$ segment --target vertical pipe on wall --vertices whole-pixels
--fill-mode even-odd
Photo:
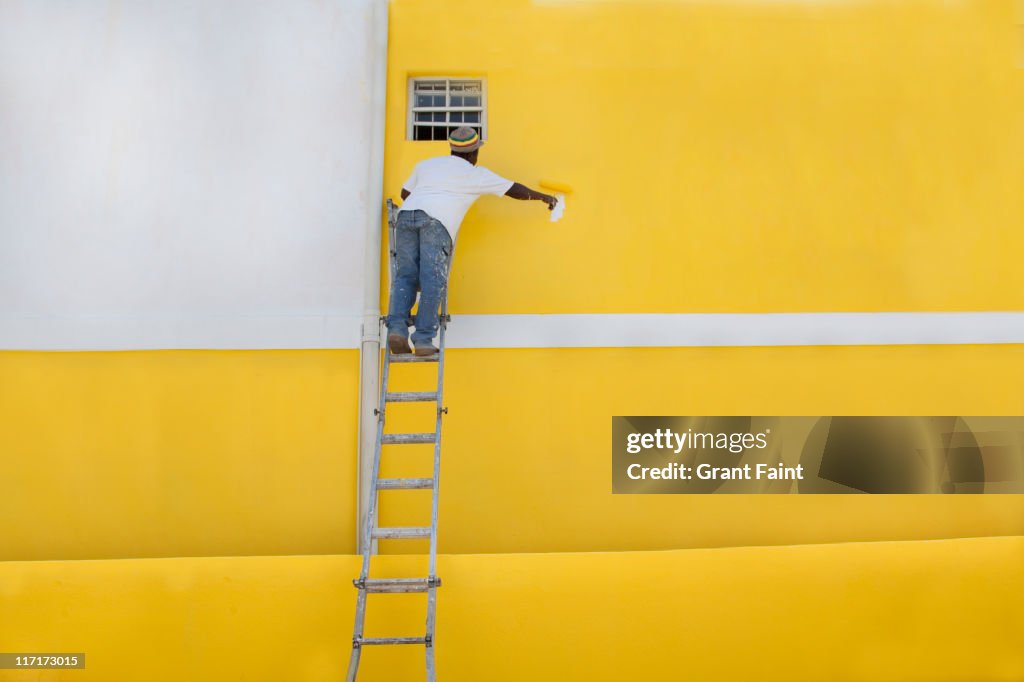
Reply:
[[[371,540],[364,537],[366,511],[368,507],[376,433],[376,418],[374,411],[379,395],[380,329],[380,271],[382,232],[384,135],[389,0],[370,0],[368,4],[371,34],[369,42],[369,78],[368,89],[370,97],[370,146],[366,201],[366,231],[364,261],[364,298],[360,355],[360,380],[357,499],[357,551],[362,551],[364,543]]]

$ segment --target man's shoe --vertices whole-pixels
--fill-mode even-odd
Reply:
[[[401,334],[393,333],[389,333],[387,339],[389,351],[393,354],[410,354],[412,351],[409,344],[408,338]]]
[[[427,357],[435,355],[439,353],[439,350],[431,344],[427,344],[422,346],[418,344],[415,349],[415,355],[422,357]]]

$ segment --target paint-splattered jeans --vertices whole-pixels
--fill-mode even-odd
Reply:
[[[421,210],[399,212],[396,224],[396,263],[394,280],[391,285],[389,313],[387,320],[388,332],[405,336],[412,321],[409,316],[419,287],[420,291],[420,300],[415,319],[415,331],[412,336],[413,345],[425,345],[431,342],[439,328],[439,307],[445,286],[452,243],[448,232],[442,223]]]

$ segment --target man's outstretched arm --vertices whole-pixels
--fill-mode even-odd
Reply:
[[[548,206],[549,210],[553,209],[556,203],[556,197],[533,190],[517,182],[516,182],[507,191],[505,195],[518,200],[537,200],[544,201]]]

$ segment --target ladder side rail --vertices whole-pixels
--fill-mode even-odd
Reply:
[[[378,418],[376,444],[372,466],[372,475],[370,495],[368,505],[365,532],[365,541],[363,551],[363,562],[360,576],[363,580],[368,576],[373,545],[373,532],[377,522],[378,486],[385,421],[385,396],[389,378],[390,362],[390,352],[386,349],[380,396],[378,406]]]
[[[436,435],[434,455],[434,464],[432,497],[430,555],[429,576],[437,577],[436,559],[438,540],[438,518],[442,416],[446,409],[443,402],[443,385],[446,349],[446,333],[448,317],[448,305],[449,285],[455,250],[454,242],[449,256],[444,288],[441,299],[439,350],[437,379],[436,414]]]
[[[432,494],[430,557],[429,576],[436,576],[437,533],[438,523],[440,462],[441,446],[442,416],[445,409],[443,401],[443,383],[446,349],[447,305],[447,283],[442,298],[440,320],[439,356],[438,361],[434,459],[434,470]]]
[[[436,435],[434,453],[434,462],[432,496],[430,546],[429,555],[429,570],[428,575],[431,580],[427,592],[426,640],[425,657],[427,682],[435,682],[436,674],[434,640],[436,623],[438,523],[442,415],[445,409],[443,402],[443,385],[446,345],[446,332],[448,316],[448,297],[451,268],[454,256],[454,244],[449,258],[447,275],[441,303],[436,412]]]

